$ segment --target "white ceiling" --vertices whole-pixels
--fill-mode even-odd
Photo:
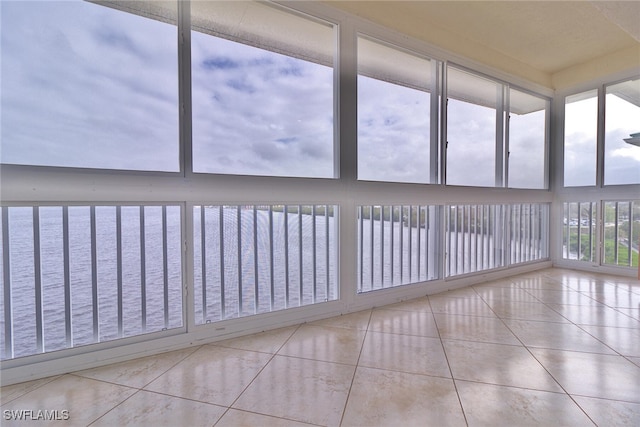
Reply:
[[[466,39],[549,75],[576,65],[581,64],[614,52],[640,45],[640,1],[404,1],[359,1],[351,2],[331,1],[330,4],[404,33],[430,41],[433,34],[451,34],[461,45]]]

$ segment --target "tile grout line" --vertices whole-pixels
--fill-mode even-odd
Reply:
[[[257,372],[251,381],[247,384],[233,401],[229,405],[217,421],[212,425],[215,427],[225,416],[232,408],[235,403],[239,400],[246,391],[273,360],[280,350],[284,347],[300,328],[304,324],[298,324],[292,332],[291,334],[280,346],[271,356],[261,369]],[[255,413],[261,415],[270,416],[276,418],[289,420],[289,419],[266,414]],[[244,350],[247,351],[254,351],[252,350]],[[297,421],[296,419],[291,421]]]
[[[432,310],[430,297],[428,297],[428,301],[431,312],[432,318],[436,326],[436,330],[438,331],[438,337],[440,341],[440,344],[447,362],[447,366],[449,370],[454,388],[458,401],[464,420],[466,425],[469,426],[469,422],[467,416],[460,394],[458,390],[457,383],[452,371],[451,365],[444,344],[438,325],[438,323]],[[477,295],[477,291],[473,290]]]
[[[526,345],[522,341],[509,327],[502,319],[501,320],[505,325],[514,335],[521,342],[523,346],[526,350],[531,356],[558,385],[564,393],[591,422],[597,427],[597,424],[574,398],[558,380],[555,376],[552,375],[547,368],[533,353],[530,348]],[[568,321],[571,325],[578,326],[567,318],[552,308],[545,303],[541,301],[544,306],[552,310],[557,313]],[[551,280],[555,281],[564,287],[566,285],[557,279],[551,278]],[[526,290],[526,288],[524,288],[517,286],[535,297],[535,296]]]
[[[16,397],[12,398],[6,402],[3,403],[2,406],[6,405],[22,397],[27,395],[32,392],[62,377],[68,374],[60,374],[62,375],[57,375],[49,377],[49,380],[44,382],[36,387],[16,396]],[[13,384],[13,385],[17,385],[22,383],[16,383],[18,384]],[[8,385],[10,386],[4,386],[7,387],[11,387],[12,385]],[[0,391],[1,391],[3,387],[0,387]],[[41,381],[39,380],[32,380],[35,381]]]
[[[339,426],[343,426],[344,418],[355,379],[356,374],[360,365],[360,360],[364,348],[364,344],[366,340],[369,333],[369,329],[371,324],[371,319],[373,315],[374,307],[369,310],[369,318],[367,322],[367,326],[362,342],[360,350],[353,373],[349,388],[342,411],[340,419]]]
[[[90,426],[94,424],[107,415],[126,402],[134,396],[138,394],[142,391],[144,390],[141,389],[136,389],[136,391],[122,401],[117,404],[111,408],[94,420],[87,424],[87,426]]]

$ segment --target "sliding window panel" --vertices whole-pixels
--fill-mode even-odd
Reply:
[[[598,115],[598,95],[597,90],[589,91],[570,96],[565,99],[564,159],[564,187],[585,186],[594,186],[596,182],[597,129]]]
[[[508,187],[515,188],[546,189],[547,184],[546,174],[548,170],[546,166],[547,117],[549,109],[549,101],[545,99],[510,88],[509,105],[508,159]]]
[[[440,278],[440,238],[441,232],[439,228],[442,206],[420,205],[392,206],[359,206],[356,225],[358,229],[357,260],[358,293],[433,280]]]
[[[62,2],[3,2],[1,19],[2,67],[2,91],[0,101],[2,112],[1,132],[2,148],[0,162],[7,164],[173,172],[179,171],[177,34],[176,20],[177,8],[175,2],[113,2],[66,1]]]
[[[640,184],[640,79],[634,79],[606,87],[605,111],[605,136],[604,185]]]
[[[638,261],[640,230],[640,200],[610,201],[603,203],[604,211],[603,264],[608,265],[630,267],[638,267]]]
[[[490,80],[453,67],[447,67],[447,138],[446,161],[446,185],[454,185],[492,187],[497,185],[499,180],[496,173],[497,123],[498,114],[502,107],[502,85]]]
[[[596,238],[597,208],[598,204],[593,202],[565,202],[564,207],[563,232],[563,240],[562,257],[566,259],[592,262],[596,262]],[[613,219],[614,209],[611,213]],[[605,212],[609,209],[605,207]]]
[[[447,214],[445,219],[446,265],[445,273],[447,277],[462,275],[503,267],[508,263],[508,257],[506,252],[508,217],[508,205],[452,205],[445,207]]]
[[[195,323],[202,324],[335,300],[338,298],[337,272],[337,205],[268,205],[234,206],[201,205],[193,207],[194,229],[194,291]]]
[[[334,25],[261,2],[192,2],[191,7],[191,58],[193,126],[193,171],[199,173],[334,178],[334,62],[336,39]]]
[[[66,206],[51,206],[3,207],[2,212],[2,270],[4,287],[2,297],[2,323],[3,360],[91,344],[111,341],[121,338],[183,327],[181,207],[177,205],[147,206]]]
[[[515,204],[510,206],[510,255],[509,264],[513,265],[516,264],[541,260],[548,258],[548,237],[549,230],[548,226],[549,222],[549,204]]]
[[[431,183],[431,159],[437,153],[431,153],[431,128],[437,124],[431,122],[431,105],[434,94],[435,62],[389,45],[360,36],[358,42],[358,179],[363,180],[420,183]]]

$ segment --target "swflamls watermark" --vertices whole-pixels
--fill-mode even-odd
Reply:
[[[3,416],[4,420],[25,421],[60,421],[69,420],[70,418],[69,410],[26,410],[23,409],[19,410],[3,410]]]

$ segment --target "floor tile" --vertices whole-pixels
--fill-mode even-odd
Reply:
[[[165,373],[146,387],[147,390],[224,406],[230,406],[241,393],[267,363],[273,355],[255,352],[205,345]]]
[[[359,367],[355,376],[349,397],[342,424],[344,426],[465,426],[465,421],[452,380],[448,379]]]
[[[447,291],[441,292],[437,294],[433,295],[434,296],[452,298],[478,298],[478,295],[472,287],[464,287],[462,288],[454,289]]]
[[[621,356],[542,349],[531,349],[533,354],[569,394],[590,397],[599,397],[607,399],[614,399],[640,403],[640,368]]]
[[[575,400],[591,419],[599,426],[617,426],[621,427],[625,426],[632,427],[636,427],[640,425],[640,404],[608,400],[603,399],[574,396]]]
[[[512,286],[513,287],[490,287],[486,284],[485,286],[475,287],[476,291],[483,300],[488,301],[501,301],[506,300],[511,301],[534,302],[540,302],[530,293],[524,289]]]
[[[595,276],[571,274],[566,276],[561,279],[564,286],[570,289],[580,291],[587,292],[591,293],[601,291],[611,286],[611,285],[606,283],[605,281],[596,279]]]
[[[567,305],[584,305],[597,306],[601,304],[600,302],[578,291],[572,290],[562,290],[540,289],[531,289],[527,291],[538,300],[535,302],[538,302]]]
[[[441,339],[451,339],[475,341],[518,345],[520,343],[514,335],[504,324],[502,320],[496,318],[476,316],[468,316],[441,314],[434,314]]]
[[[135,393],[135,389],[72,375],[64,375],[2,406],[3,411],[10,410],[31,410],[36,411],[41,410],[68,411],[69,420],[65,421],[58,421],[58,424],[63,423],[70,426],[86,426]],[[24,421],[5,420],[3,416],[2,427],[13,426],[25,426]],[[38,421],[36,425],[49,425],[57,422]]]
[[[640,329],[626,328],[618,328],[594,326],[587,325],[581,327],[587,332],[603,342],[617,352],[625,356],[640,357]]]
[[[142,388],[161,375],[173,366],[197,350],[197,347],[185,349],[142,358],[92,369],[76,372],[75,374],[81,376],[105,381],[137,388]]]
[[[359,366],[391,370],[450,378],[451,375],[440,339],[408,335],[369,332],[366,337],[360,358]]]
[[[616,308],[616,312],[617,311],[626,315],[636,320],[640,321],[640,308]]]
[[[219,346],[244,350],[262,352],[275,354],[296,330],[299,326],[293,326],[259,333],[218,342],[214,343],[214,345]]]
[[[640,307],[640,294],[633,293],[619,287],[608,287],[605,291],[601,292],[590,293],[590,296],[601,303],[613,308],[636,308]]]
[[[613,350],[602,343],[576,325],[568,323],[557,323],[526,321],[521,320],[505,319],[504,321],[511,331],[528,347],[533,347],[590,352],[606,354],[616,354]]]
[[[205,427],[212,426],[225,412],[226,408],[214,405],[141,390],[109,412],[90,426],[93,427],[134,426],[163,426],[172,427],[176,426]]]
[[[445,351],[454,379],[458,379],[531,389],[547,391],[563,391],[555,381],[524,347],[497,344],[462,341],[443,340]]]
[[[324,361],[351,364],[355,365],[359,358],[366,332],[358,329],[337,328],[324,326],[306,325],[302,325],[293,335],[280,350],[278,354],[290,356]]]
[[[621,276],[605,275],[602,279],[607,283],[617,285],[621,285],[626,287],[630,287],[640,292],[640,279],[633,277],[625,277]]]
[[[233,409],[229,409],[227,413],[222,418],[214,427],[298,427],[308,427],[313,425],[310,424],[269,416]]]
[[[571,426],[582,427],[594,425],[579,407],[565,394],[541,391],[462,381],[457,381],[456,384],[468,423],[469,427],[484,426],[490,427],[499,426]]]
[[[371,318],[369,326],[369,331],[383,332],[401,334],[435,337],[439,336],[435,322],[431,313],[421,312],[413,312],[398,310],[384,310],[380,309],[372,312]]]
[[[387,310],[401,310],[405,311],[426,312],[430,313],[431,309],[428,297],[422,297],[384,306],[380,308]]]
[[[0,405],[3,405],[21,396],[46,384],[54,380],[60,376],[55,376],[53,377],[49,377],[37,380],[20,383],[2,387],[0,389]]]
[[[512,281],[513,285],[523,289],[529,290],[536,289],[543,290],[541,289],[554,290],[561,290],[566,289],[566,286],[560,281],[556,279],[543,276],[532,276],[534,277],[513,278]]]
[[[471,286],[476,290],[481,287],[486,286],[497,288],[503,288],[501,287],[509,288],[514,287],[513,281],[518,277],[516,275],[511,277],[507,277],[502,279],[486,281],[487,282],[482,282]]]
[[[318,325],[356,329],[367,330],[372,310],[359,311],[359,312],[342,315],[316,321],[308,323],[311,325]]]
[[[234,408],[304,422],[321,425],[337,425],[341,418],[355,370],[354,366],[281,356],[276,355],[273,359],[247,389],[233,406]]]
[[[603,306],[596,307],[594,306],[576,306],[552,304],[547,304],[549,308],[554,310],[568,320],[573,323],[580,325],[589,325],[615,327],[632,328],[640,328],[640,321],[626,315],[611,308]]]
[[[467,315],[477,316],[496,317],[496,314],[492,311],[490,306],[481,298],[451,298],[436,296],[430,297],[429,298],[433,313]]]
[[[493,301],[488,303],[498,317],[505,319],[513,319],[539,321],[552,322],[568,322],[566,319],[556,312],[542,303],[536,303],[500,301]]]

